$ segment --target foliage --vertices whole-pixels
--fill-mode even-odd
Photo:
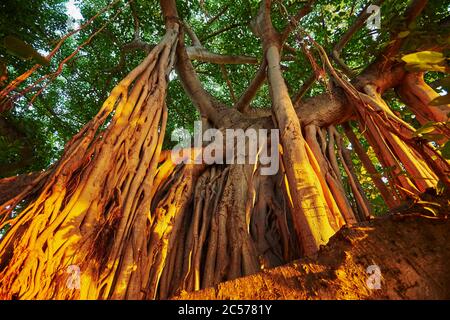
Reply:
[[[430,51],[421,51],[412,53],[405,55],[401,58],[406,64],[407,70],[415,72],[431,71],[435,71],[446,72],[447,68],[446,59],[442,52]]]

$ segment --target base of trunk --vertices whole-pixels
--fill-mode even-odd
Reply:
[[[301,259],[287,265],[264,271],[257,274],[222,283],[216,287],[194,292],[183,292],[173,299],[305,299],[450,299],[450,269],[448,264],[450,260],[450,243],[447,238],[450,233],[450,221],[446,219],[434,219],[412,214],[374,219],[350,228],[343,228],[330,239],[329,243],[320,250],[316,258]],[[369,289],[368,286],[374,288],[374,267],[367,269],[371,265],[377,265],[381,274],[380,289]]]

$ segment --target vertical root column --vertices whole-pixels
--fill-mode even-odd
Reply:
[[[392,185],[390,187],[382,181],[381,176],[378,172],[371,160],[365,151],[349,124],[348,123],[343,126],[347,137],[352,145],[352,147],[355,151],[364,167],[370,175],[373,182],[379,191],[383,199],[389,208],[392,209],[400,204],[399,197],[395,195],[395,189],[390,189],[394,187]]]
[[[231,165],[224,168],[217,166],[208,167],[205,171],[197,166],[174,171],[167,178],[167,183],[161,182],[154,198],[159,200],[152,211],[155,217],[152,221],[150,240],[148,244],[150,263],[148,267],[149,277],[145,290],[147,298],[158,298],[165,299],[182,290],[193,291],[212,286],[224,281],[255,273],[263,268],[276,266],[300,257],[294,230],[290,227],[291,219],[289,210],[285,204],[281,190],[281,176],[259,176],[250,165]],[[250,183],[254,192],[254,197],[248,192]]]
[[[329,134],[330,138],[328,142],[322,130],[314,125],[309,125],[305,127],[305,138],[308,145],[312,152],[312,156],[310,157],[310,161],[317,161],[318,167],[315,171],[320,182],[329,208],[332,214],[329,218],[330,223],[336,232],[344,223],[353,224],[356,222],[353,211],[346,197],[340,173],[338,167],[334,149],[334,138]]]
[[[450,105],[446,104],[438,106],[430,106],[429,103],[434,99],[439,97],[439,94],[434,91],[431,87],[426,84],[423,78],[423,73],[407,73],[404,78],[400,86],[397,88],[397,92],[400,96],[400,97],[416,116],[418,121],[423,125],[430,121],[439,122],[444,122],[448,120],[448,114],[450,111]]]
[[[389,167],[394,168],[394,179],[398,181],[397,185],[402,189],[398,191],[404,195],[416,195],[431,187],[435,187],[437,183],[437,175],[430,166],[431,164],[424,161],[424,155],[411,148],[411,144],[416,143],[411,140],[414,129],[395,115],[373,86],[369,85],[363,87],[367,95],[360,95],[367,103],[368,109],[357,103],[356,103],[361,122],[367,126],[368,140],[374,148],[378,148],[377,152],[381,157],[382,162]],[[392,129],[386,130],[391,125]],[[406,137],[407,141],[403,141]]]
[[[352,160],[349,151],[343,144],[342,138],[335,128],[332,128],[332,133],[335,137],[336,142],[338,150],[338,154],[342,165],[347,176],[349,184],[357,206],[358,220],[363,221],[369,218],[372,213],[372,210],[369,202],[365,195],[362,187],[354,170]]]
[[[124,280],[147,258],[144,245],[146,219],[150,208],[150,192],[164,132],[166,117],[164,102],[167,75],[172,65],[177,33],[172,30],[152,51],[147,58],[114,88],[97,115],[67,144],[62,158],[54,167],[36,200],[32,201],[12,223],[11,228],[0,244],[1,269],[0,278],[2,283],[1,296],[5,298],[41,299],[100,298],[116,297],[135,296],[140,289],[133,280],[129,281],[131,289],[123,286]],[[66,269],[70,265],[79,266],[81,273],[81,289],[68,287]],[[99,129],[113,112],[113,116],[106,130],[100,133]]]

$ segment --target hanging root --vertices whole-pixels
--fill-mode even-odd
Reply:
[[[37,197],[27,205],[19,215],[9,222],[10,228],[0,243],[0,265],[1,297],[26,299],[39,298],[137,298],[143,293],[135,280],[149,263],[146,235],[150,230],[149,217],[152,187],[156,172],[167,116],[164,102],[166,91],[166,79],[172,67],[178,32],[176,27],[167,32],[163,40],[152,50],[145,60],[115,87],[97,115],[66,145],[65,152],[61,159],[46,175]],[[80,271],[81,283],[78,291],[66,284],[68,267],[72,264]],[[3,217],[10,216],[18,201],[2,206]],[[32,188],[17,195],[16,199],[24,199],[36,188]]]
[[[280,188],[282,184],[281,176],[261,176],[249,165],[212,166],[205,169],[197,165],[180,168],[174,171],[167,183],[161,184],[156,193],[155,213],[156,217],[152,224],[148,247],[152,260],[148,267],[149,277],[147,281],[146,298],[166,299],[181,290],[192,291],[212,286],[224,281],[255,273],[261,269],[280,265],[299,257],[298,243],[291,227],[291,217]]]
[[[420,124],[424,125],[430,121],[437,122],[444,122],[448,121],[448,114],[450,111],[450,104],[444,104],[436,106],[430,106],[431,101],[439,97],[439,94],[434,91],[431,87],[426,84],[423,78],[423,73],[407,73],[400,85],[396,90],[406,105],[415,115]],[[450,138],[447,134],[447,132],[442,132],[448,140]]]
[[[339,76],[332,66],[323,48],[314,42],[317,49],[330,74],[344,91],[355,110],[359,122],[363,128],[367,139],[378,155],[385,168],[392,168],[391,182],[396,188],[398,193],[403,199],[411,195],[416,196],[429,188],[435,188],[439,180],[448,188],[450,188],[450,165],[431,144],[423,140],[417,139],[414,128],[396,116],[383,99],[377,87],[373,84],[366,84],[360,92],[350,83]],[[430,93],[424,85],[419,84],[414,87],[417,96],[426,96],[430,99]]]
[[[371,216],[372,210],[369,202],[365,195],[361,185],[360,184],[353,167],[353,163],[349,151],[343,144],[342,137],[334,127],[330,127],[331,134],[335,135],[335,140],[337,145],[339,158],[343,168],[347,176],[348,181],[350,185],[352,193],[356,203],[356,211],[359,222],[366,220]]]

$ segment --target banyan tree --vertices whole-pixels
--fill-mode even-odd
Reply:
[[[17,153],[24,159],[11,161],[1,170],[0,191],[0,297],[4,299],[166,299],[183,291],[197,290],[283,264],[305,256],[314,256],[341,227],[359,224],[377,215],[374,193],[386,211],[424,202],[422,194],[433,194],[448,200],[450,164],[448,160],[449,117],[450,107],[442,89],[448,67],[448,19],[445,1],[412,0],[394,4],[389,1],[343,1],[339,6],[329,1],[196,1],[184,3],[167,0],[145,5],[143,0],[115,1],[94,13],[91,18],[53,43],[52,51],[3,85],[0,95],[0,123],[2,136],[19,138],[11,119],[32,111],[20,105],[43,105],[55,114],[57,100],[46,98],[54,85],[64,89],[63,74],[75,74],[74,83],[85,73],[103,83],[107,89],[97,96],[94,117],[81,123],[67,140],[59,157],[33,171],[26,162],[34,153],[23,146]],[[202,122],[203,132],[210,127],[224,133],[253,130],[266,133],[259,137],[279,164],[275,174],[264,174],[260,153],[245,156],[245,161],[236,161],[241,148],[250,149],[251,137],[232,151],[229,161],[210,163],[195,160],[212,142],[187,147],[174,154],[170,140],[177,121],[188,113]],[[118,65],[96,75],[88,69],[105,68],[88,62],[78,69],[72,67],[94,52],[99,61],[115,60]],[[114,44],[119,55],[107,56],[106,38]],[[87,36],[78,36],[93,25],[98,27]],[[56,98],[70,103],[63,89]],[[146,23],[157,28],[150,38]],[[381,15],[381,26],[373,26],[377,14]],[[24,42],[9,39],[5,47]],[[63,127],[65,118],[51,118]],[[120,44],[118,37],[128,37],[128,42]],[[63,48],[71,40],[71,52]],[[119,34],[122,28],[133,36]],[[194,106],[187,111],[178,105]],[[423,204],[433,213],[433,205]]]

